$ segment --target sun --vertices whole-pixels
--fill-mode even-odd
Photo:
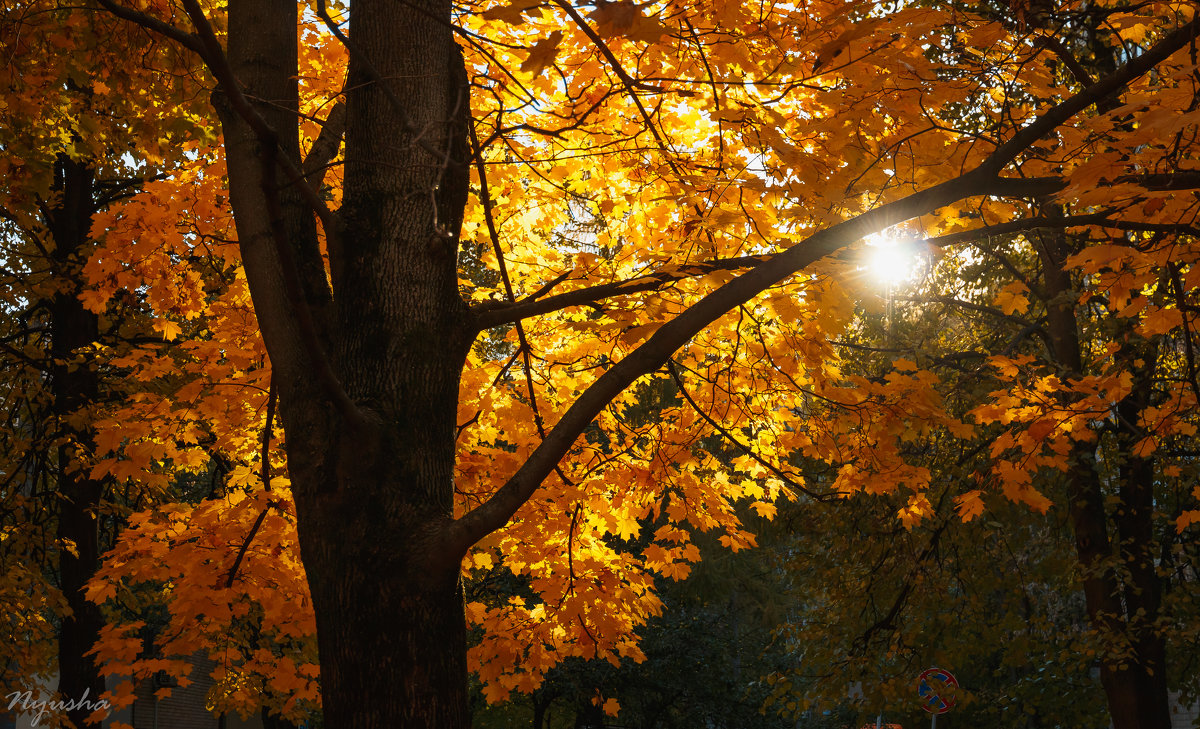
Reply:
[[[865,263],[869,274],[877,283],[892,287],[911,281],[916,275],[920,258],[913,240],[897,238],[886,234],[875,234],[866,238]]]

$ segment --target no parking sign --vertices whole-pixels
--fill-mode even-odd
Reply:
[[[918,694],[922,701],[922,708],[935,716],[948,712],[956,704],[956,692],[959,686],[957,680],[950,672],[936,667],[932,667],[922,672],[919,677]]]

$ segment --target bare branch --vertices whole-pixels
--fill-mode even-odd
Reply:
[[[198,54],[207,62],[205,55],[206,51],[201,41],[196,35],[188,33],[157,18],[109,0],[98,0],[99,4],[113,15],[141,26],[171,39]]]
[[[673,360],[669,359],[666,364],[668,371],[683,397],[696,413],[727,440],[794,490],[805,494],[817,501],[822,501],[834,498],[836,494],[822,494],[812,491],[802,484],[797,482],[785,473],[778,467],[762,458],[749,446],[742,442],[714,419],[702,408],[695,401],[688,392],[677,370]]]
[[[664,89],[637,80],[630,76],[624,69],[605,41],[587,22],[579,13],[573,5],[565,0],[553,0],[557,5],[566,12],[580,29],[592,42],[605,58],[611,67],[620,79],[630,90],[639,89],[653,93],[664,93]]]
[[[1085,226],[1093,226],[1118,230],[1181,234],[1200,237],[1200,228],[1184,223],[1152,223],[1136,221],[1127,221],[1111,218],[1107,211],[1093,214],[1057,217],[1042,216],[1017,220],[926,239],[924,243],[932,246],[943,247],[990,237],[1043,229],[1062,229]]]
[[[262,437],[260,476],[265,490],[270,492],[270,467],[269,450],[272,437],[274,416],[277,398],[277,391],[273,376],[269,387],[266,417]],[[226,589],[231,588],[250,545],[263,525],[271,505],[261,510],[249,533],[244,540],[227,575],[225,585]]]
[[[1043,216],[1023,219],[987,226],[926,239],[925,243],[932,246],[944,247],[985,238],[1041,229],[1066,228],[1104,223],[1106,216],[1105,212],[1086,215],[1058,217]]]
[[[1054,52],[1072,74],[1081,86],[1086,87],[1093,85],[1094,80],[1088,72],[1074,55],[1062,44],[1060,40],[1052,36],[1044,36],[1038,39],[1038,43]]]

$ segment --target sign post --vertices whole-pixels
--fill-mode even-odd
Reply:
[[[938,715],[948,712],[956,703],[956,691],[959,685],[955,677],[944,669],[933,667],[922,672],[919,677],[918,694],[922,701],[922,708],[932,715],[931,724],[931,729],[936,729],[936,722]]]

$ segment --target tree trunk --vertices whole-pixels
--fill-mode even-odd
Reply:
[[[354,0],[346,104],[344,185],[340,217],[322,212],[328,246],[327,271],[311,211],[323,206],[294,170],[299,169],[296,4],[293,0],[229,0],[228,69],[217,56],[215,34],[199,41],[226,97],[216,99],[225,135],[230,191],[244,267],[276,382],[297,513],[300,547],[315,606],[326,726],[331,729],[467,727],[464,623],[458,563],[469,545],[507,521],[609,401],[717,318],[810,263],[872,232],[990,189],[992,179],[1017,153],[1072,115],[1129,80],[1116,76],[1025,127],[976,170],[834,225],[710,293],[661,328],[597,379],[562,416],[552,431],[494,497],[455,523],[452,519],[458,377],[475,332],[457,289],[458,230],[468,190],[463,121],[469,109],[464,64],[453,39],[449,0]],[[1190,39],[1190,26],[1131,62],[1125,75],[1138,77]]]
[[[61,157],[56,166],[55,201],[45,220],[54,240],[53,262],[57,276],[70,285],[56,294],[50,303],[51,355],[54,361],[49,377],[58,434],[66,440],[57,448],[58,474],[58,522],[60,585],[71,614],[63,619],[59,644],[59,693],[73,704],[97,701],[105,684],[91,658],[84,655],[98,639],[102,621],[98,606],[85,599],[84,588],[99,566],[98,513],[103,487],[101,482],[91,479],[81,457],[95,449],[84,409],[99,398],[98,376],[90,361],[75,362],[78,351],[94,343],[98,336],[97,316],[84,308],[78,296],[94,207],[92,171],[84,164]],[[67,713],[75,727],[82,727],[92,710],[84,703]]]
[[[1153,561],[1153,468],[1147,460],[1133,458],[1126,424],[1118,423],[1122,464],[1120,492],[1122,506],[1116,518],[1119,553],[1132,578],[1127,585],[1118,579],[1101,476],[1097,469],[1095,444],[1077,443],[1070,454],[1067,488],[1070,518],[1082,573],[1086,608],[1091,625],[1109,644],[1127,643],[1128,656],[1100,660],[1100,675],[1114,729],[1171,729],[1165,670],[1165,643],[1154,629],[1162,590]],[[1041,249],[1052,356],[1063,370],[1064,380],[1080,377],[1083,367],[1071,281],[1062,265],[1069,252],[1062,234],[1044,235]],[[1148,405],[1153,363],[1139,369],[1128,369],[1135,374],[1134,393],[1119,404],[1120,421],[1136,423],[1141,407]]]
[[[218,101],[227,143],[232,202],[252,296],[280,390],[280,409],[297,512],[300,545],[316,615],[324,721],[328,729],[460,729],[468,727],[466,636],[459,554],[446,546],[445,530],[453,516],[453,477],[459,376],[474,334],[457,285],[457,236],[467,189],[463,119],[469,108],[461,57],[449,31],[449,3],[356,0],[350,28],[351,49],[346,111],[344,195],[339,228],[330,236],[328,282],[313,219],[284,164],[273,168],[264,138],[232,104]],[[233,0],[230,4],[229,56],[235,76],[257,102],[255,109],[277,131],[280,154],[300,165],[296,123],[296,3],[292,0]],[[312,317],[293,316],[300,306]]]
[[[553,701],[553,697],[538,691],[532,695],[532,701],[534,712],[532,724],[532,729],[545,729],[547,712],[550,705]]]
[[[1123,369],[1134,374],[1133,391],[1118,404],[1118,438],[1120,458],[1117,469],[1119,505],[1115,517],[1121,562],[1128,577],[1123,592],[1132,660],[1123,680],[1133,685],[1136,698],[1136,712],[1144,729],[1170,729],[1171,724],[1166,676],[1166,644],[1159,625],[1163,584],[1157,571],[1154,514],[1155,469],[1153,459],[1136,456],[1138,443],[1146,436],[1138,424],[1144,410],[1151,407],[1158,354],[1156,342],[1144,339],[1132,331],[1127,333],[1126,344],[1115,354]]]

